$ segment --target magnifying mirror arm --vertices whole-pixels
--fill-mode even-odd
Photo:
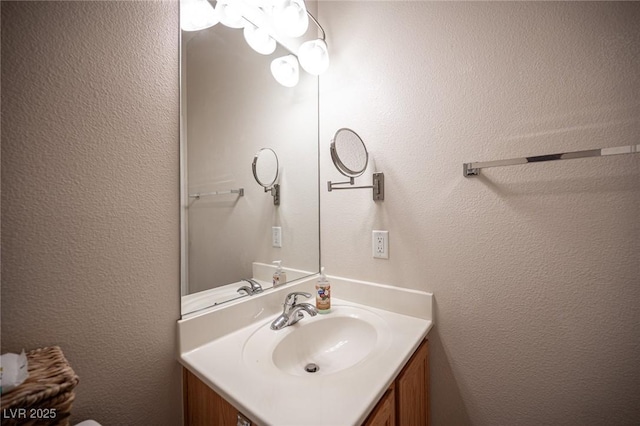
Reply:
[[[336,182],[328,181],[328,191],[331,192],[333,188],[334,189],[350,189],[348,188],[334,188],[335,185],[354,185],[355,181],[353,177],[351,177],[349,181],[340,182]]]
[[[384,201],[384,173],[373,173],[373,184],[369,186],[352,186],[355,182],[353,177],[349,181],[341,182],[337,182],[327,181],[328,193],[334,190],[357,189],[373,189],[373,201]],[[339,185],[350,185],[348,186],[337,186]]]

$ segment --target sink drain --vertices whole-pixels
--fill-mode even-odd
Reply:
[[[314,373],[318,371],[319,371],[320,367],[316,364],[314,363],[310,363],[305,366],[305,371],[309,373]]]

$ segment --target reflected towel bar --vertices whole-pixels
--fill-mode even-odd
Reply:
[[[463,163],[463,174],[465,177],[478,176],[480,169],[486,168],[508,166],[522,164],[560,160],[564,160],[593,157],[607,156],[612,155],[640,153],[640,144],[635,145],[579,151],[528,157],[514,158],[510,159],[481,162]]]
[[[189,198],[194,198],[198,201],[201,197],[217,195],[232,194],[239,194],[239,196],[244,196],[244,189],[242,188],[238,188],[240,189],[235,189],[223,191],[216,191],[205,193],[201,193],[189,194]]]

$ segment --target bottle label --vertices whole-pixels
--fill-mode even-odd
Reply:
[[[330,286],[316,286],[317,291],[316,300],[316,305],[317,309],[321,310],[325,310],[330,309]]]

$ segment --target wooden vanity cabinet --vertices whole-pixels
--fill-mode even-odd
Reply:
[[[428,426],[430,413],[429,400],[429,374],[428,341],[424,340],[415,352],[366,420],[363,426]]]
[[[424,340],[401,372],[398,376],[395,382],[396,394],[396,424],[400,426],[428,426],[430,414],[429,399],[429,382],[430,384],[429,372],[428,340]]]
[[[234,425],[238,424],[238,415],[242,414],[232,405],[214,391],[186,368],[183,368],[183,390],[184,426],[221,426]],[[256,426],[252,422],[250,426]]]
[[[380,400],[364,423],[364,426],[429,426],[429,374],[428,341],[424,340]],[[221,426],[236,425],[241,414],[238,410],[185,368],[183,368],[183,378],[184,422],[185,426]],[[253,422],[250,426],[256,426]]]
[[[392,426],[396,425],[396,402],[395,383],[393,383],[385,393],[365,422],[363,426]]]

